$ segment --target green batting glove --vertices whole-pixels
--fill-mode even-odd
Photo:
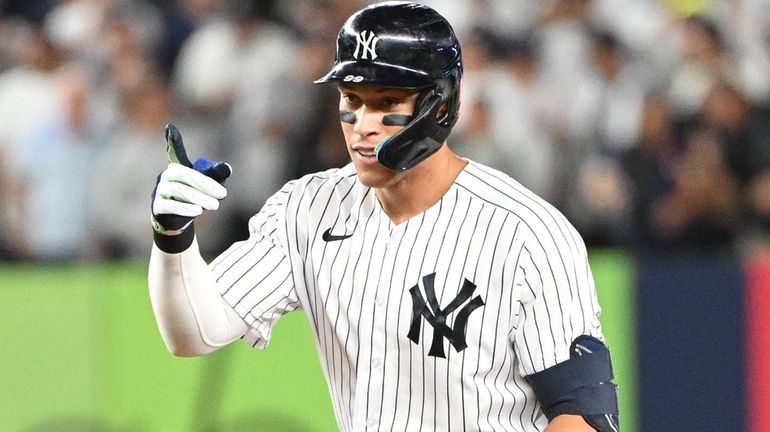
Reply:
[[[168,124],[165,129],[166,147],[169,165],[158,177],[152,193],[152,226],[155,232],[168,236],[181,234],[192,222],[194,218],[202,214],[204,210],[216,210],[219,206],[219,200],[225,199],[227,192],[223,184],[233,171],[229,164],[200,158],[192,164],[187,155],[180,132],[174,125]]]

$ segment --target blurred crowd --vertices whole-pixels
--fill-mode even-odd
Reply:
[[[212,254],[246,235],[246,221],[282,183],[307,173],[348,163],[339,124],[336,89],[311,83],[330,67],[336,33],[345,18],[368,2],[355,0],[0,0],[0,260],[69,261],[73,260],[146,259],[152,239],[149,223],[150,191],[166,163],[163,130],[168,121],[180,127],[190,156],[228,161],[235,168],[221,209],[196,223],[204,251]],[[424,0],[451,21],[461,41],[465,65],[461,117],[448,143],[461,155],[502,170],[561,209],[593,247],[621,247],[644,251],[736,251],[769,244],[770,222],[770,0]]]

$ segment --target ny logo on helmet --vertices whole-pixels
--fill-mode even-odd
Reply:
[[[371,55],[371,60],[378,58],[375,49],[376,45],[379,39],[373,32],[365,30],[357,35],[356,46],[353,56],[355,59],[359,59],[359,51],[361,55],[360,59],[370,59],[367,55]]]

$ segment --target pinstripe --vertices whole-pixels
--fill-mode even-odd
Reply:
[[[304,249],[301,246],[300,223],[300,218],[304,209],[309,212],[310,206],[308,202],[306,210],[303,206],[303,201],[309,196],[304,192],[307,191],[312,180],[322,177],[319,176],[314,176],[303,186],[303,193],[294,194],[290,193],[287,199],[286,212],[286,227],[287,237],[289,232],[294,231],[293,240],[297,257],[307,261],[308,255],[307,239]],[[308,278],[306,272],[302,270],[301,274],[303,283],[308,295],[308,303],[305,307],[306,313],[310,315],[309,320],[313,328],[313,332],[317,335],[319,331],[318,326],[318,317],[312,306],[310,296],[315,297],[314,282]],[[296,198],[296,204],[292,205],[292,198]],[[289,214],[291,214],[293,224],[289,220]],[[300,187],[301,185],[298,181],[295,187]]]
[[[341,351],[339,352],[340,364],[339,376],[337,372],[336,363],[337,352],[340,344],[324,344],[324,352],[326,352],[328,357],[328,352],[331,351],[332,373],[330,379],[337,379],[340,384],[336,387],[342,391],[342,379],[343,370],[342,372],[343,363],[345,359]],[[336,333],[337,325],[339,320],[341,308],[339,303],[337,303],[337,312],[334,319],[334,323],[329,329],[332,334]],[[344,406],[343,401],[344,396],[342,392],[338,390],[337,399],[338,397],[339,406]],[[346,260],[345,268],[343,271],[343,279],[347,271],[349,260]],[[332,263],[336,262],[337,258],[341,248],[339,248]],[[343,287],[337,286],[339,297],[339,290]],[[329,287],[331,290],[331,281]],[[332,292],[330,291],[327,296]],[[353,230],[355,232],[355,226]]]
[[[470,240],[467,247],[463,261],[463,265],[460,273],[464,275],[466,266],[471,255],[471,251],[476,234],[483,211],[484,206],[483,202],[476,213],[476,217],[471,234],[468,236]],[[447,385],[446,389],[447,393],[447,406],[452,404],[451,400],[452,396],[450,392],[451,385],[454,381],[450,375],[451,367],[450,357],[452,356],[452,351],[451,349],[447,351],[447,368],[446,379]],[[452,421],[451,420],[451,411],[447,409],[447,424],[448,430],[451,430]],[[464,405],[464,390],[462,386],[462,379],[460,381],[460,395],[461,405]],[[464,217],[463,226],[473,202],[469,200],[468,208]],[[487,224],[487,229],[481,243],[484,244],[488,230],[489,224]],[[454,252],[451,260],[450,258],[450,264],[454,258]],[[456,317],[457,310],[452,314],[456,314],[452,317]],[[458,231],[458,239],[459,241],[460,231]],[[473,260],[478,264],[479,260]],[[463,420],[463,425],[466,423]],[[460,376],[462,377],[462,372]]]
[[[528,357],[530,365],[534,365],[534,359],[532,358],[532,354],[533,350],[531,349],[526,333],[522,332],[522,339],[526,348],[526,353]],[[524,276],[523,282],[529,290],[533,297],[535,297],[536,293],[529,284],[526,278],[526,271],[520,266],[516,268],[521,271]],[[519,302],[522,306],[521,310],[521,314],[523,315],[525,322],[530,320],[527,320],[527,311],[523,304],[522,305],[520,299]],[[534,322],[537,329],[537,319],[531,320]],[[519,362],[524,360],[519,354]],[[523,249],[520,252],[522,253],[526,251]],[[541,352],[542,350],[542,346],[540,346]]]
[[[372,375],[371,377],[371,370],[367,381],[367,387],[365,409],[366,417],[369,418],[370,399],[371,393]],[[369,358],[374,357],[374,332],[375,324],[370,326],[369,354]],[[375,290],[373,298],[375,301],[378,297],[380,287],[379,278],[376,284],[375,282]],[[384,259],[379,262],[383,262],[386,257],[391,244],[387,241],[382,255]],[[377,316],[377,308],[374,307],[372,319],[375,323]],[[378,230],[378,235],[383,231]],[[379,215],[383,215],[381,211]],[[359,329],[360,325],[360,319],[359,322]]]
[[[535,322],[541,322],[549,323],[553,322],[553,318],[549,307],[548,306],[549,302],[544,302],[544,308],[546,312],[548,319],[544,321],[540,320],[536,320]],[[533,263],[533,269],[537,274],[537,278],[538,286],[542,288],[544,284],[542,275],[538,267]],[[555,349],[556,345],[556,335],[552,327],[548,325],[554,348],[553,352],[554,354],[554,363],[557,362]],[[522,248],[527,252],[531,261],[532,258],[532,254],[530,250],[525,246]],[[528,286],[532,289],[532,286],[527,279]],[[538,331],[537,335],[542,335],[542,333]],[[522,270],[526,276],[526,271]],[[533,313],[537,313],[536,312],[533,308]],[[542,346],[542,339],[541,342],[541,348]],[[544,363],[544,369],[546,366]],[[558,296],[558,290],[557,293]]]
[[[573,254],[578,254],[581,248],[579,245],[583,242],[579,240],[576,230],[569,228],[569,223],[563,215],[557,212],[552,208],[546,208],[543,204],[542,200],[537,199],[533,199],[533,195],[530,191],[524,190],[523,186],[509,179],[491,174],[487,169],[480,167],[480,171],[484,172],[511,187],[522,195],[528,197],[531,202],[541,208],[552,218],[554,225],[558,228],[563,240],[563,244],[569,245]],[[581,297],[581,290],[577,289],[577,278],[576,267],[571,267],[574,284],[569,284],[569,291],[570,295],[577,294],[581,307],[584,303]],[[560,253],[560,257],[565,270],[565,274],[569,272],[569,268],[564,264],[564,260]],[[565,339],[564,342],[567,346],[571,343],[571,339]],[[586,329],[582,320],[583,327],[580,334],[585,333]],[[567,336],[571,334],[564,329],[564,335]],[[558,303],[561,309],[561,299]],[[555,245],[559,243],[554,239]],[[559,251],[558,246],[555,250]]]
[[[310,293],[312,293],[313,299],[312,298],[313,313],[315,317],[317,331],[320,335],[321,330],[320,325],[324,315],[320,315],[318,311],[318,300],[317,298],[318,290],[316,285],[317,279],[315,277],[310,279],[312,286]],[[324,180],[319,186],[308,205],[312,212],[313,211],[315,201],[318,197],[323,187],[327,182],[331,181],[331,176],[323,179]],[[331,198],[333,195],[333,189],[330,193],[322,212],[318,218],[318,223],[315,228],[315,234],[317,235],[319,230],[320,224],[323,217],[328,209]],[[315,236],[308,235],[306,239],[306,250],[310,249],[311,236],[315,240]],[[343,179],[341,178],[336,180],[335,188]]]
[[[481,393],[481,389],[477,384],[476,399],[476,406],[478,415],[477,420],[478,424],[481,424],[481,404],[480,397]],[[476,361],[476,369],[474,383],[477,383],[476,379],[479,378],[479,367],[482,361]],[[497,236],[494,243],[492,256],[496,256],[493,251],[497,251],[499,244],[500,236]],[[483,308],[481,320],[482,324],[482,331],[485,321],[484,319],[488,310],[487,308]],[[488,277],[487,286],[490,286],[492,272],[490,271]],[[494,363],[494,348],[497,345],[494,345],[492,358],[490,363]],[[479,351],[481,351],[482,340],[480,338],[479,343]],[[493,263],[490,263],[490,269],[492,268]],[[518,223],[516,226],[518,227]],[[482,382],[483,384],[483,377]]]
[[[457,235],[454,242],[455,246],[457,246],[460,240],[462,229],[466,222],[472,201],[468,201],[468,206],[464,212],[462,220],[458,226]],[[448,349],[446,353],[446,359],[447,377],[449,378],[451,349]],[[453,262],[457,251],[457,247],[453,248],[448,261],[448,267],[452,267]],[[446,288],[447,280],[445,280],[441,295],[439,297],[439,305],[444,305],[444,294],[447,290]],[[447,396],[447,401],[450,401],[449,387],[450,387],[451,380],[447,378],[446,382]],[[451,422],[449,416],[450,412],[447,409],[447,430],[451,431]],[[434,367],[434,382],[437,381],[437,368]],[[434,392],[437,391],[437,386],[434,384]],[[434,401],[438,401],[438,397],[434,396]],[[434,410],[434,415],[437,415],[438,410]],[[455,201],[455,205],[457,204],[458,200],[456,197]],[[476,222],[478,222],[479,213],[478,212]],[[463,262],[463,268],[465,265],[465,259]],[[469,250],[471,242],[469,242]],[[434,424],[437,422],[434,419]]]
[[[273,250],[275,246],[271,245],[261,256],[257,258],[255,262],[247,269],[240,274],[236,279],[232,281],[230,287],[221,294],[225,295],[230,292],[230,289],[243,279],[246,275],[265,259],[269,257],[269,253]],[[221,280],[221,276],[217,281]]]
[[[564,241],[573,239],[565,234],[560,223],[564,220],[562,217],[557,217],[552,209],[546,208],[541,200],[530,199],[529,193],[520,193],[521,198],[527,198],[531,204],[529,206],[524,203],[522,199],[517,199],[510,194],[500,190],[479,177],[475,177],[480,181],[486,184],[501,193],[507,198],[521,205],[528,210],[533,213],[542,225],[548,225],[541,214],[535,211],[533,207],[535,205],[541,208],[542,211],[549,216],[554,223],[553,225],[559,228],[559,233]],[[552,230],[548,230],[553,250],[557,252],[563,269],[565,274],[569,274],[569,269],[566,263],[561,249],[555,245],[563,244],[564,242],[557,241]],[[513,182],[506,183],[515,190],[521,192]],[[505,183],[501,176],[495,176],[489,175],[494,179]],[[571,334],[563,327],[563,334],[567,335]],[[555,280],[553,273],[553,266],[548,266]],[[572,290],[571,285],[568,278],[567,282],[571,292]],[[559,306],[561,309],[561,300],[558,301]],[[565,341],[566,345],[569,346],[569,341]],[[481,171],[488,174],[482,168]],[[563,319],[561,324],[564,325]]]
[[[250,244],[246,241],[242,241],[235,244],[229,248],[223,253],[216,258],[216,259],[212,261],[211,266],[212,270],[216,270],[219,265],[227,261],[231,256],[239,251],[239,249]]]
[[[422,363],[423,367],[421,377],[424,377],[424,360],[426,355],[424,346],[415,348],[410,343],[410,363],[409,376],[412,377],[413,373],[412,367],[413,365],[414,351],[421,350]],[[437,225],[435,222],[431,228],[430,236],[428,237],[420,266],[421,274],[424,274],[424,268],[427,251],[433,237]],[[416,380],[410,380],[410,390],[408,394],[409,401],[406,424],[405,428],[408,428],[412,409],[412,395],[414,394],[412,390],[412,383],[416,382]],[[439,209],[436,218],[437,223],[440,219],[444,210],[443,204],[445,203],[443,197],[439,202]],[[423,396],[422,400],[424,401],[424,380],[423,383]],[[424,334],[422,334],[422,340],[424,340]],[[421,416],[421,424],[422,422],[422,414]]]
[[[233,303],[233,307],[237,306],[247,297],[261,284],[266,280],[274,273],[277,268],[278,270],[278,265],[276,265],[256,284],[251,288],[237,301]],[[279,284],[274,290],[269,292],[266,297],[268,297],[278,291],[281,287]],[[264,299],[256,303],[252,309],[260,304]],[[287,276],[289,275],[287,272]]]
[[[533,317],[529,322],[533,322],[537,331],[535,334],[540,351],[538,351],[542,353],[546,352],[543,347],[542,340],[539,323],[544,320],[539,320],[537,312],[533,307],[532,312]],[[526,344],[527,337],[526,333],[522,333],[527,347],[528,347],[528,354],[530,354],[529,358],[531,363],[530,363],[534,368],[534,361],[531,356],[531,351],[527,342]],[[526,285],[533,294],[535,291],[532,287],[527,279],[525,279]],[[522,311],[526,319],[527,315],[527,310],[525,307]],[[546,365],[544,357],[542,359],[543,366],[542,369],[546,369]]]
[[[276,195],[281,196],[286,195],[286,203],[285,208],[280,209],[285,216],[284,221],[284,234],[287,247],[286,253],[290,263],[295,262],[295,259],[302,259],[302,254],[299,248],[299,237],[296,228],[298,226],[296,213],[291,214],[288,210],[292,208],[292,200],[293,196],[290,192],[298,182],[293,180],[287,183]],[[305,313],[310,315],[308,319],[314,333],[317,334],[316,318],[308,308]],[[292,231],[291,226],[295,227],[296,250],[287,246],[292,243],[288,234]],[[293,287],[297,287],[298,276],[296,271],[292,271],[291,274]],[[307,292],[308,282],[305,277],[304,272],[301,272],[304,290]],[[301,203],[302,195],[297,195],[298,199],[298,203]]]
[[[233,261],[228,268],[222,271],[220,275],[216,280],[219,282],[222,276],[229,271],[242,259],[246,257],[258,244],[250,239],[249,241],[243,241],[235,244],[213,261],[211,267],[214,272],[218,272],[218,266],[227,262],[230,257],[237,252],[240,252],[241,248],[249,245],[252,247],[247,251],[239,254]],[[261,232],[262,228],[267,224],[267,219],[256,229],[256,232]]]
[[[461,386],[460,398],[462,409],[463,424],[465,424],[465,392],[463,387]],[[484,210],[484,203],[481,203],[479,210],[476,215],[476,220],[474,226],[473,233],[475,233],[478,227],[479,221]],[[468,243],[468,251],[466,251],[466,258],[463,264],[463,271],[460,273],[464,274],[465,266],[470,256],[471,242]],[[482,246],[486,241],[491,223],[487,223],[483,238],[481,242]],[[462,384],[463,371],[464,367],[464,361],[461,365],[460,382]],[[476,265],[473,278],[475,280],[476,272],[478,268],[479,260],[475,260]],[[449,371],[447,367],[447,382],[450,383],[451,379]],[[447,400],[450,400],[449,386],[447,386]],[[447,424],[451,426],[451,420],[448,413]],[[451,354],[451,351],[447,353],[447,360]],[[475,235],[471,235],[471,238],[475,238]],[[462,355],[464,360],[465,352]]]
[[[508,263],[514,240],[518,232],[519,224],[518,222],[511,237],[511,243],[507,248],[507,252],[504,258],[504,262]],[[493,380],[495,384],[502,373],[508,357],[505,354],[510,350],[503,350],[504,354],[504,357],[500,364],[497,374]],[[506,287],[505,278],[505,272],[506,266],[503,265],[500,277],[500,286]],[[498,330],[497,328],[502,320],[501,316],[502,308],[499,308],[497,318],[495,324],[496,327],[495,332],[496,338]],[[501,428],[503,428],[502,421],[500,418],[500,414],[502,410],[503,404],[500,402],[500,410],[498,410],[497,421]],[[492,408],[492,404],[490,403],[487,414],[487,422],[491,425],[491,421],[490,417]],[[497,346],[493,347],[492,362],[494,364]],[[500,394],[497,399],[500,401],[505,400],[505,394],[504,396],[500,390]],[[484,377],[483,380],[484,382],[492,369],[490,369]],[[490,390],[490,399],[495,401],[495,399]],[[509,304],[508,314],[512,314],[513,313]],[[508,298],[513,299],[513,293],[509,293]],[[511,332],[506,330],[506,337]],[[509,370],[513,365],[509,364]],[[501,300],[504,298],[501,294]],[[504,382],[502,386],[506,386]]]
[[[409,227],[409,221],[405,222],[404,232],[401,236],[395,254],[388,284],[388,291],[384,298],[390,299],[390,293],[393,283],[393,277],[396,272],[396,264],[402,244]],[[384,413],[385,386],[382,386],[380,400],[380,414]],[[384,339],[385,339],[383,359],[388,359],[387,352],[388,328],[386,325]],[[391,302],[386,300],[385,317],[389,316],[388,312]],[[385,372],[387,368],[383,367],[382,376],[382,382],[384,382],[386,377]],[[374,328],[373,327],[371,337],[373,340],[374,334]],[[398,387],[398,382],[395,386]]]
[[[356,351],[355,360],[351,363],[354,363],[354,368],[351,372],[352,376],[353,371],[357,371],[360,351],[360,343],[356,342]],[[362,256],[363,248],[366,244],[365,240],[361,245],[361,250],[357,255],[357,259],[353,273],[354,275],[358,273],[357,271],[361,256]],[[364,230],[365,236],[369,229],[369,224],[376,211],[376,207],[372,207],[371,213],[369,215]],[[352,392],[351,392],[348,404],[351,412],[353,411],[353,404],[354,402]],[[348,327],[345,344],[345,350],[347,353],[347,346],[350,335],[350,327]],[[363,303],[363,299],[365,294],[364,289],[360,289],[361,293],[361,297],[359,304]],[[378,230],[372,242],[372,249],[376,243],[377,236],[380,234]],[[367,275],[364,279],[364,281],[368,280],[368,275],[369,267],[367,267]],[[358,311],[359,315],[358,323],[360,324],[361,311]],[[355,290],[351,290],[351,294],[355,292]],[[358,379],[356,379],[356,384],[358,383]]]
[[[497,209],[493,208],[490,216],[489,223],[488,222],[486,228],[482,242],[482,246],[485,244],[489,233],[489,230],[492,225],[492,221],[494,218]],[[465,390],[463,385],[461,393],[461,401],[463,424],[466,424]],[[479,266],[482,260],[475,260],[475,264],[473,272],[473,279],[475,280],[477,276]],[[466,363],[465,358],[466,353],[464,350],[462,354],[463,360],[461,366],[461,371],[460,376],[464,378],[464,371]],[[486,204],[482,202],[480,207],[479,216],[482,212]],[[505,218],[502,224],[504,225]],[[507,214],[506,217],[507,220]]]
[[[433,406],[433,424],[436,424],[437,407],[436,386],[436,377],[435,373],[436,369],[436,359],[432,357],[433,368],[434,372],[433,379],[433,385],[429,386],[434,389]],[[423,357],[423,402],[421,412],[421,424],[424,420],[425,408],[425,390],[426,386],[425,375],[425,365],[426,357],[431,358],[425,354]],[[444,243],[445,243],[448,230],[444,230],[438,250],[439,251],[443,250]],[[449,221],[453,220],[458,201],[455,199],[453,203],[453,207],[449,217]],[[428,331],[427,326],[423,326],[421,340],[425,340],[426,336],[424,332]],[[439,254],[437,252],[433,268],[435,270],[438,266]],[[427,347],[427,344],[423,344],[424,347]]]
[[[336,367],[333,345],[324,341],[320,342],[324,346],[325,357],[331,365],[331,374],[333,377],[336,373]],[[318,321],[324,321],[319,332],[319,340],[326,339],[327,329],[333,333],[334,329],[329,325],[328,314],[328,312],[318,315]],[[330,279],[326,294],[322,296],[323,309],[326,310],[326,299],[328,299],[333,286]],[[316,228],[313,242],[318,241],[318,239],[322,228],[321,223],[322,218],[319,218],[319,222]],[[337,247],[334,257],[331,264],[333,268],[340,253],[341,248]],[[323,244],[323,250],[320,261],[324,261],[329,243]],[[353,184],[341,198],[343,203],[353,190]],[[331,227],[335,227],[342,212],[338,211],[332,224]],[[325,214],[334,193],[330,193],[330,195],[325,206],[323,214]],[[314,280],[318,281],[323,267],[319,265],[318,272],[315,276]],[[332,386],[333,397],[339,398],[336,388]],[[331,356],[329,356],[329,350],[331,350]],[[334,186],[339,184],[339,180]]]
[[[394,407],[391,425],[389,430],[394,430],[395,421],[397,417],[397,413],[399,405],[397,400],[401,383],[400,377],[401,357],[401,344],[397,344],[397,375],[396,385],[394,395],[394,401],[393,405]],[[413,251],[427,214],[422,213],[420,224],[415,235],[415,239],[410,249]],[[396,328],[400,329],[401,318],[402,316],[401,312],[404,298],[402,295],[399,300],[399,304],[397,316],[397,323]],[[408,269],[409,265],[414,254],[409,254],[405,268]],[[402,285],[404,287],[408,286],[406,282],[407,274],[405,270]],[[407,405],[409,407],[411,404],[411,400]],[[408,424],[408,415],[407,417],[406,424]],[[410,358],[410,367],[411,365],[411,356]]]
[[[563,270],[563,274],[567,275],[569,272],[565,263],[561,249],[555,246],[559,244],[553,235],[552,231],[549,231],[551,242],[554,246],[549,248],[541,242],[538,237],[534,237],[534,242],[538,245],[539,249],[544,251],[550,249],[558,253],[561,261],[561,266]],[[533,210],[525,205],[520,201],[508,195],[504,195],[509,198],[510,198],[512,202],[521,205],[535,216],[539,223],[545,225],[545,221]],[[509,212],[516,214],[516,211],[506,207],[502,207],[497,203],[493,203],[480,196],[477,195],[478,198],[493,205],[495,205]],[[524,219],[522,221],[532,233],[536,232],[532,224]],[[557,281],[553,266],[547,266],[553,280]],[[566,333],[566,327],[564,327],[564,323],[562,323],[562,327],[565,337],[572,333]],[[480,179],[478,180],[491,188],[493,187],[490,184]],[[472,191],[462,184],[457,185],[464,188],[470,192],[473,193]],[[561,300],[559,297],[559,304],[560,312],[564,313],[561,307]],[[571,292],[573,286],[568,282],[569,287]],[[566,342],[562,348],[566,348],[569,344]],[[558,289],[557,291],[557,296],[560,297]],[[561,219],[563,218],[554,218],[554,220]],[[595,313],[592,307],[592,312]],[[544,365],[543,368],[547,366],[548,365]],[[554,338],[554,343],[556,342]]]
[[[275,308],[282,302],[287,301],[287,298],[281,295],[274,303],[262,309],[269,310]],[[269,294],[266,298],[261,301],[250,308],[250,311],[259,310],[259,306],[270,298]],[[291,274],[287,274],[283,281],[279,285],[274,292],[269,293],[272,294],[279,290],[283,284],[287,281]],[[291,304],[296,304],[291,302],[287,302],[287,306]]]
[[[581,239],[562,215],[501,173],[471,162],[440,201],[429,209],[395,227],[380,206],[372,190],[359,183],[352,166],[307,176],[289,183],[266,202],[263,210],[250,221],[251,238],[233,245],[210,265],[225,297],[255,329],[243,339],[257,347],[263,346],[280,315],[302,308],[311,322],[341,431],[376,430],[460,430],[543,431],[546,423],[529,385],[518,369],[533,373],[565,359],[570,340],[580,331],[600,335],[596,314],[595,294]],[[445,320],[449,329],[461,315],[460,288],[466,278],[484,303],[480,312],[468,308],[462,322],[467,347],[459,352],[444,338],[440,338],[446,358],[428,355],[436,329],[420,316],[419,343],[407,338],[405,325],[413,323],[409,289],[416,285],[421,296],[428,295],[423,277],[434,274],[431,288],[440,311],[448,305]],[[332,242],[321,241],[321,233],[326,229],[343,230],[352,237]]]
[[[514,297],[515,279],[511,275],[511,283],[514,285],[510,287],[511,292],[508,298],[508,313],[511,314],[509,321],[510,325],[505,339],[513,340],[511,336],[517,329],[519,313],[513,311]],[[514,251],[514,244],[518,237],[520,220],[515,226],[504,262],[508,263]],[[524,397],[524,407],[527,402],[527,395],[517,384],[515,380],[508,379],[503,381],[503,388],[507,391],[511,398],[515,400],[516,396],[508,386],[511,382],[519,389]],[[511,355],[513,351],[509,350],[503,350],[503,364],[510,364],[508,371],[516,371],[516,359]],[[506,282],[506,271],[509,265],[505,265],[501,271],[500,280],[501,286],[508,286]],[[511,417],[515,405],[512,405],[508,418],[508,422],[511,428],[515,428]],[[521,254],[517,254],[516,259],[512,267],[514,276],[518,267],[518,260]],[[501,416],[504,404],[500,404],[500,408],[498,411],[498,423],[502,425],[502,421]],[[502,365],[498,372],[497,380],[504,370]],[[519,422],[519,426],[523,427],[523,423]],[[501,396],[504,400],[506,396]],[[510,215],[506,214],[506,218]]]
[[[340,374],[338,379],[340,390],[337,396],[338,400],[338,406],[343,408],[346,406],[343,402],[344,396],[344,385],[343,374],[344,370],[341,363]],[[345,266],[342,271],[341,276],[341,280],[345,280],[351,260],[355,256],[360,256],[360,254],[349,254],[347,259],[345,261]],[[337,344],[332,347],[332,364],[334,364],[334,359],[335,355],[339,350],[340,360],[342,364],[343,358],[342,348]],[[356,220],[351,232],[356,233],[359,225],[361,206],[358,206]],[[332,328],[336,330],[340,315],[341,308],[338,307]],[[349,213],[344,226],[346,226],[353,213]],[[330,379],[334,379],[337,375],[334,368]],[[346,316],[349,312],[350,301],[346,302],[348,309]],[[372,191],[368,188],[364,195],[365,196]],[[325,353],[326,349],[330,344],[325,344]],[[347,411],[348,417],[350,417],[350,410]],[[337,252],[341,251],[341,246]],[[352,297],[353,291],[350,291]],[[349,386],[348,391],[350,392]]]
[[[384,213],[381,209],[378,213],[377,226],[377,231],[372,242],[372,247],[369,253],[371,258],[368,263],[364,279],[366,285],[362,291],[362,306],[363,304],[363,299],[366,295],[370,287],[369,281],[372,269],[372,264],[382,262],[382,260],[376,260],[375,254],[377,243],[377,238],[382,234],[387,236],[387,222],[385,231],[381,228],[383,220]],[[372,379],[371,370],[367,367],[369,371],[369,375],[365,377],[367,386],[366,398],[364,402],[364,411],[367,418],[369,414],[369,397],[371,396],[369,391]],[[362,346],[359,342],[358,347],[358,351],[356,355],[356,370],[359,370],[359,361],[361,357]],[[362,319],[365,313],[359,313],[356,329],[362,329]],[[369,352],[368,359],[372,359],[373,350],[372,341],[369,342]],[[375,287],[375,293],[372,299],[376,298],[376,295],[379,289],[378,281],[374,283]],[[386,242],[385,249],[389,246]],[[369,326],[373,328],[373,322]],[[384,257],[385,251],[382,254]]]

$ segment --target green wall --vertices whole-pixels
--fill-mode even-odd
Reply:
[[[89,266],[0,266],[0,345],[0,431],[143,431],[247,431],[258,422],[262,431],[336,431],[329,397],[305,316],[299,312],[285,316],[275,328],[270,348],[260,353],[239,342],[209,357],[185,359],[172,357],[166,350],[156,328],[147,293],[145,265],[126,264]],[[604,312],[602,317],[621,392],[621,408],[624,432],[635,432],[635,372],[633,366],[632,276],[629,263],[622,255],[605,252],[592,253],[592,264]]]
[[[632,261],[624,254],[612,251],[594,251],[591,255],[591,265],[602,310],[601,319],[605,336],[610,350],[615,376],[615,383],[619,386],[620,418],[622,432],[638,432],[637,404],[636,333],[636,302],[635,281]]]

